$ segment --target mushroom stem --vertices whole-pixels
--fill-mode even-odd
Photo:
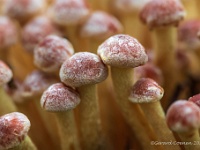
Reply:
[[[168,107],[172,94],[175,89],[177,81],[177,73],[176,67],[177,65],[175,59],[176,39],[176,28],[172,26],[167,26],[165,27],[155,28],[153,32],[154,36],[154,40],[155,60],[155,64],[159,66],[163,73],[164,81],[164,88],[165,94],[163,98],[162,103],[165,110],[167,106]]]
[[[156,140],[155,134],[153,130],[147,121],[142,112],[138,104],[133,104],[127,100],[129,95],[130,89],[133,83],[133,69],[131,68],[132,69],[123,68],[111,67],[111,74],[113,82],[115,92],[117,96],[117,99],[116,99],[121,109],[124,116],[131,127],[134,133],[136,133],[135,135],[138,140],[141,141],[140,143],[143,149],[154,149],[155,147],[152,145],[150,145],[150,142]],[[156,148],[160,148],[162,148],[157,145]]]
[[[78,150],[80,149],[79,146],[77,134],[75,122],[74,115],[72,110],[66,112],[65,113],[61,112],[56,113],[56,115],[58,123],[59,133],[60,133],[61,145],[62,150]]]
[[[68,25],[70,26],[66,26],[65,29],[65,35],[67,39],[71,42],[74,48],[75,52],[79,52],[80,51],[79,48],[79,42],[78,44],[79,40],[78,38],[79,38],[77,31],[78,27],[77,25]]]
[[[26,136],[23,142],[21,143],[17,146],[13,148],[8,149],[11,150],[26,150],[24,149],[29,150],[37,150],[36,146],[34,144],[30,138],[29,136]]]
[[[83,86],[77,88],[77,89],[80,95],[81,101],[80,105],[78,106],[78,110],[80,119],[78,123],[79,124],[80,132],[80,137],[81,145],[83,149],[91,149],[95,150],[100,149],[100,148],[102,145],[102,140],[100,132],[101,132],[101,125],[99,113],[98,101],[97,96],[97,92],[96,85],[85,85]]]

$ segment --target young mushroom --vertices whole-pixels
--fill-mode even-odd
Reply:
[[[153,40],[154,38],[153,44],[155,52],[155,56],[154,63],[160,67],[163,73],[164,79],[164,85],[163,85],[165,92],[162,103],[164,108],[166,108],[171,100],[173,91],[175,90],[176,85],[178,81],[177,76],[178,75],[175,56],[176,44],[177,39],[176,32],[176,27],[181,20],[183,20],[184,16],[185,16],[185,12],[180,0],[163,0],[165,1],[157,0],[152,0],[147,3],[143,8],[140,13],[140,18],[143,23],[147,24],[147,26],[152,30]]]
[[[187,142],[190,144],[185,144],[184,146],[186,150],[196,150],[200,149],[200,145],[198,144],[200,140],[199,134],[200,120],[200,111],[198,106],[192,102],[184,100],[178,100],[171,105],[167,111],[166,118],[167,124],[169,128],[173,131],[177,133],[180,138],[182,142]],[[196,145],[195,143],[196,141]]]
[[[109,38],[100,45],[97,52],[100,56],[102,60],[106,65],[110,65],[111,69],[111,75],[116,95],[117,102],[122,111],[123,114],[127,121],[131,126],[134,132],[137,139],[141,141],[141,146],[145,149],[153,148],[153,146],[149,147],[149,142],[155,138],[152,130],[145,118],[139,106],[128,101],[129,93],[131,87],[134,81],[133,80],[134,73],[132,68],[142,65],[146,63],[148,59],[143,46],[134,38],[128,35],[120,34]],[[138,134],[138,129],[140,131]]]
[[[58,36],[54,35],[49,35],[42,40],[34,50],[34,64],[43,71],[46,72],[50,72],[57,73],[59,70],[63,62],[71,56],[74,52],[73,46],[71,44],[68,40]]]
[[[78,135],[75,122],[73,110],[80,102],[80,98],[78,92],[72,88],[64,85],[63,83],[56,83],[52,85],[42,94],[41,101],[41,106],[44,110],[55,113],[58,123],[59,130],[61,142],[61,146],[62,150],[79,150],[80,148],[79,146]]]
[[[69,59],[65,61],[61,67],[60,72],[60,78],[62,82],[68,86],[75,87],[76,87],[80,95],[81,101],[81,102],[78,108],[78,126],[80,129],[80,134],[81,146],[82,148],[87,150],[91,149],[96,150],[100,148],[105,144],[102,140],[103,140],[101,128],[101,123],[99,113],[98,99],[97,97],[96,84],[101,82],[107,78],[108,74],[108,69],[105,65],[97,55],[89,52],[79,52],[70,57]]]
[[[130,101],[137,104],[140,104],[141,107],[148,121],[149,121],[153,128],[157,136],[160,141],[164,142],[171,141],[169,140],[175,141],[175,139],[172,132],[169,129],[166,123],[165,118],[165,114],[162,107],[160,103],[160,101],[163,96],[164,92],[163,88],[158,85],[155,81],[149,78],[140,78],[132,87],[131,92],[129,98]],[[180,149],[180,147],[173,145],[166,145],[162,147],[167,150],[170,149]]]
[[[32,142],[28,135],[27,135],[31,125],[29,120],[24,114],[17,112],[14,112],[7,114],[0,117],[0,150],[10,149],[15,150],[38,150]]]

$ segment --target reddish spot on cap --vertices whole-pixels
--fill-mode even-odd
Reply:
[[[127,67],[136,67],[142,65],[146,63],[148,59],[147,55],[146,55],[144,47],[138,42],[138,40],[128,35],[120,34],[116,35],[115,35],[109,38],[105,41],[98,47],[98,51],[97,51],[101,58],[104,63],[111,66],[118,67],[126,68]]]
[[[0,86],[1,86],[7,83],[12,79],[13,75],[13,74],[11,70],[4,62],[0,60]]]
[[[74,55],[64,62],[60,70],[60,78],[62,82],[69,86],[76,87],[77,87],[89,84],[95,84],[101,82],[107,78],[108,74],[108,70],[107,66],[104,65],[100,58],[100,57],[95,54],[87,52],[81,52],[74,54]]]
[[[197,94],[193,96],[188,99],[188,101],[190,101],[194,103],[198,106],[200,107],[200,94]]]
[[[82,26],[80,30],[80,36],[83,37],[93,38],[100,39],[105,39],[115,34],[122,32],[122,26],[120,22],[113,16],[105,12],[101,11],[95,11],[89,16]]]
[[[30,122],[26,116],[24,114],[16,112],[12,112],[14,113],[7,114],[3,116],[0,117],[0,149],[9,149],[18,146],[24,139],[28,132],[30,128]]]
[[[85,0],[55,0],[50,11],[50,13],[54,22],[60,25],[73,25],[78,24],[84,20],[89,14],[88,4],[87,4]]]
[[[129,100],[135,103],[148,103],[158,101],[163,97],[164,92],[163,88],[158,85],[155,81],[149,78],[141,78],[135,83],[131,89],[131,94],[130,92]]]
[[[41,107],[46,110],[49,111],[59,112],[60,111],[65,111],[73,109],[80,103],[80,98],[78,93],[73,88],[66,86],[62,83],[57,83],[52,85],[51,85],[43,94],[41,98]]]
[[[150,28],[154,28],[158,26],[172,25],[176,25],[184,18],[185,14],[185,12],[182,4],[180,0],[151,0],[151,1],[147,3],[141,11],[140,13],[140,17],[141,21],[148,25]]]
[[[59,70],[62,63],[71,56],[74,52],[73,46],[71,44],[68,40],[55,35],[50,35],[46,37],[45,37],[34,50],[34,62],[37,67],[46,72],[55,72]]]
[[[25,79],[23,83],[23,96],[27,98],[41,95],[50,85],[57,82],[58,80],[54,77],[56,76],[50,75],[52,74],[46,73],[38,70],[34,70],[36,71],[31,72]]]
[[[37,44],[42,41],[45,37],[51,34],[58,34],[58,32],[55,27],[50,20],[50,19],[45,16],[39,16],[30,21],[26,24],[22,31],[22,39],[23,45],[27,51],[33,53],[33,51]]]
[[[7,15],[14,18],[18,19],[19,18],[23,18],[27,17],[26,18],[37,13],[37,12],[42,10],[43,9],[45,5],[45,1],[43,0],[5,0],[4,3],[3,12]]]
[[[180,100],[173,103],[168,110],[166,115],[167,123],[170,129],[173,131],[181,133],[182,132],[189,132],[194,130],[198,130],[200,126],[200,110],[198,106],[192,102],[184,100]]]
[[[13,22],[7,17],[5,16],[0,16],[0,48],[5,48],[10,46],[16,43],[17,41],[17,29]]]

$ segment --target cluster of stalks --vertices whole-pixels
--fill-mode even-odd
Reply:
[[[194,0],[60,0],[0,0],[0,114],[0,150],[122,150],[200,150],[199,130],[200,126],[200,10],[200,0]]]

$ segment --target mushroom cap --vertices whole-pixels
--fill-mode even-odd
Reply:
[[[17,41],[17,29],[15,25],[8,17],[4,16],[0,16],[0,34],[1,32],[0,37],[0,48],[5,48],[10,46],[16,43]]]
[[[0,117],[0,150],[3,150],[12,148],[17,146],[23,141],[27,134],[29,130],[31,125],[29,120],[24,114],[17,112],[13,112]]]
[[[115,34],[122,32],[122,26],[120,22],[113,16],[103,11],[96,11],[92,13],[91,14],[86,20],[81,27],[80,32],[80,36],[86,38],[104,39],[105,39]]]
[[[41,95],[48,87],[54,83],[56,83],[58,81],[52,74],[48,74],[39,70],[35,70],[29,74],[25,79],[23,83],[23,87],[22,96],[25,98],[30,98],[32,97]]]
[[[159,101],[163,96],[164,92],[163,88],[158,85],[155,81],[149,78],[141,78],[135,83],[131,89],[130,95],[129,98],[130,101],[136,103],[149,103]]]
[[[120,12],[125,13],[130,13],[136,11],[138,11],[143,8],[145,4],[149,2],[151,0],[113,0],[113,5],[114,9],[115,9]]]
[[[195,103],[199,108],[200,106],[200,94],[197,94],[193,96],[188,99],[188,101]]]
[[[200,125],[200,110],[198,106],[192,102],[184,100],[180,100],[175,102],[169,107],[169,108],[167,112],[166,117],[167,123],[170,129],[173,131],[180,133],[189,132],[194,130],[199,129]]]
[[[44,16],[38,16],[28,22],[23,28],[22,33],[22,43],[25,48],[28,52],[33,53],[33,51],[37,44],[42,41],[45,37],[51,34],[58,34],[58,32],[53,24],[48,17]]]
[[[0,60],[0,86],[2,86],[7,83],[12,79],[13,75],[12,71],[11,70],[4,62]]]
[[[4,5],[3,10],[4,14],[17,19],[20,18],[26,18],[35,14],[42,10],[45,6],[45,0],[4,0]]]
[[[84,0],[55,0],[55,2],[53,4],[51,9],[50,10],[50,16],[51,16],[53,21],[58,24],[61,25],[76,25],[83,21],[89,14],[89,10],[87,2]]]
[[[80,102],[80,98],[78,93],[72,88],[67,86],[62,83],[56,83],[52,85],[45,91],[44,92],[41,98],[41,107],[44,109],[48,111],[58,112],[63,111],[67,111],[75,108]]]
[[[71,44],[68,40],[55,35],[50,35],[46,37],[37,45],[37,46],[34,50],[34,64],[39,68],[45,72],[55,72],[59,70],[62,63],[71,56],[74,52],[73,46]]]
[[[128,35],[120,34],[112,36],[105,41],[98,47],[98,51],[97,52],[100,56],[103,62],[108,65],[116,67],[126,68],[131,67],[136,67],[142,65],[146,63],[148,59],[147,55],[146,55],[144,47],[138,42],[138,40]]]
[[[200,19],[192,19],[190,20],[184,21],[184,22],[180,24],[180,26],[178,28],[178,37],[179,45],[181,44],[185,47],[181,47],[184,49],[195,50],[200,48],[200,40],[198,38],[197,34],[200,29]]]
[[[140,13],[140,17],[141,21],[149,26],[149,28],[153,28],[161,26],[170,25],[176,25],[183,19],[185,15],[185,11],[183,6],[180,0],[152,0],[146,4],[143,8]]]
[[[108,69],[107,67],[102,61],[98,55],[88,52],[80,52],[75,54],[63,63],[60,70],[60,78],[63,83],[69,86],[75,87],[79,87],[85,85],[91,84],[95,84],[101,82],[107,78],[108,74]]]

